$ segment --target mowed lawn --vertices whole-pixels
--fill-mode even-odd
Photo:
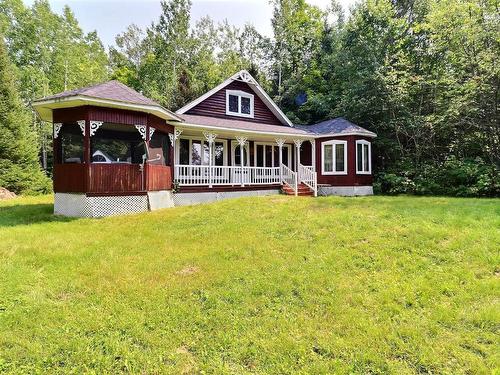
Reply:
[[[230,200],[212,204],[177,208],[137,215],[102,219],[70,219],[52,216],[52,197],[22,198],[0,203],[0,373],[173,373],[284,374],[295,373],[492,374],[500,370],[500,200],[402,197],[330,198],[302,198],[276,196]]]

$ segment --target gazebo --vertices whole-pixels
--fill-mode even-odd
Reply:
[[[171,194],[173,175],[173,142],[174,127],[166,122],[181,120],[177,115],[130,88],[116,81],[111,81],[90,87],[69,91],[41,99],[32,104],[42,120],[53,123],[53,149],[54,153],[53,184],[55,195],[55,213],[70,216],[89,216],[96,217],[122,213],[131,213],[173,206]]]

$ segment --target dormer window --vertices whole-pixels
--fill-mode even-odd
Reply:
[[[254,95],[248,93],[243,91],[231,90],[226,90],[226,115],[245,117],[254,117]]]

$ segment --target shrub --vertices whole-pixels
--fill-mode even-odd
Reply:
[[[465,197],[478,196],[487,196],[496,197],[500,196],[499,170],[494,166],[486,163],[480,158],[460,160],[455,157],[450,157],[441,163],[423,165],[418,170],[414,170],[407,165],[399,167],[406,172],[384,172],[377,175],[375,180],[374,187],[376,192],[388,194],[444,195]]]

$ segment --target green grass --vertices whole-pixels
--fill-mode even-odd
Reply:
[[[152,213],[95,220],[61,218],[52,215],[52,197],[22,198],[0,203],[0,372],[11,373],[232,373],[236,374],[333,373],[455,374],[498,373],[500,366],[500,200],[402,197],[330,198],[300,198],[277,196],[231,200],[207,205],[169,209]]]

